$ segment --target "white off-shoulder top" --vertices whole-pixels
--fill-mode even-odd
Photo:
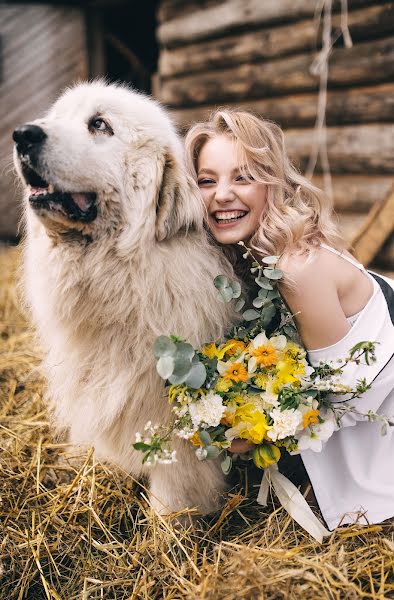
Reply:
[[[386,435],[381,434],[382,423],[372,422],[361,415],[345,415],[342,421],[342,426],[326,443],[320,454],[309,450],[301,452],[301,457],[312,485],[321,512],[330,530],[339,525],[353,523],[378,523],[394,516],[394,427],[389,428]],[[351,363],[344,368],[342,380],[353,387],[358,379],[365,378],[372,388],[359,398],[349,402],[346,396],[332,398],[337,402],[347,402],[364,414],[371,410],[378,414],[394,417],[394,280],[367,270],[359,263],[325,244],[321,244],[324,248],[341,256],[366,273],[373,283],[373,293],[366,305],[360,312],[347,318],[352,328],[343,338],[329,347],[308,351],[309,361],[315,366],[321,362],[336,361],[347,356],[350,349],[359,341],[377,341],[376,352],[377,361],[370,366],[363,362],[358,365]]]

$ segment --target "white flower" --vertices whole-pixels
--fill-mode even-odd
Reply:
[[[262,346],[271,345],[275,350],[281,351],[285,348],[287,341],[286,337],[284,335],[274,336],[268,339],[264,331],[263,331],[254,338],[251,342],[249,346],[251,351],[255,350]],[[248,362],[248,372],[251,373],[255,372],[257,365],[257,358],[252,355]]]
[[[222,399],[220,395],[209,392],[206,396],[202,397],[196,402],[189,405],[189,413],[194,426],[197,427],[202,423],[208,426],[218,426],[225,410],[225,406],[223,406]]]
[[[323,423],[312,424],[300,433],[295,436],[298,438],[298,450],[300,451],[309,449],[315,452],[321,452],[323,443],[327,441],[338,427],[334,415],[330,410],[321,415],[325,419]]]
[[[137,432],[135,434],[135,441],[136,443],[140,443],[142,440],[142,438],[141,433]]]
[[[299,410],[291,409],[281,411],[280,409],[274,408],[270,413],[270,415],[274,421],[272,428],[267,432],[267,436],[273,441],[286,438],[286,437],[294,435],[302,419],[302,414]]]

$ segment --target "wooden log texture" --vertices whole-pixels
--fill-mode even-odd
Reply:
[[[380,250],[373,263],[378,267],[392,271],[394,271],[394,231],[386,241]],[[394,277],[394,272],[391,276]]]
[[[267,63],[244,64],[234,68],[165,80],[160,83],[158,92],[161,101],[173,107],[183,107],[216,102],[235,101],[269,96],[284,95],[291,93],[318,90],[319,78],[311,74],[310,69],[313,58],[309,53],[297,56],[284,58]],[[350,48],[338,48],[333,50],[330,59],[328,84],[330,88],[341,87],[392,81],[394,74],[394,36],[376,41],[358,44]]]
[[[394,121],[394,83],[343,90],[332,90],[328,92],[326,110],[326,121],[328,125],[336,125],[375,122],[387,122]],[[317,113],[317,93],[306,93],[288,96],[238,102],[237,104],[227,102],[226,106],[252,111],[260,116],[274,121],[284,128],[292,127],[311,126],[315,124]],[[212,112],[217,109],[219,104],[205,106],[171,110],[172,115],[180,129],[185,131],[195,122],[207,120]]]
[[[363,125],[327,128],[327,146],[331,173],[374,174],[392,174],[394,170],[394,124],[369,124]],[[316,136],[316,131],[312,129],[294,129],[285,131],[286,144],[290,158],[303,172],[306,168]]]
[[[158,72],[162,78],[170,77],[207,70],[230,67],[235,64],[267,60],[297,52],[315,50],[317,41],[321,39],[321,32],[316,32],[316,23],[312,18],[298,23],[254,31],[199,43],[195,43],[171,50],[165,48],[160,52]],[[392,33],[394,29],[394,3],[389,3],[349,12],[348,19],[348,25],[353,42],[386,34]],[[338,38],[338,43],[342,42],[340,31],[341,16],[337,14],[332,17],[333,39]]]
[[[394,231],[394,185],[389,193],[383,201],[374,204],[365,221],[353,237],[351,241],[351,246],[357,259],[364,264],[370,263],[375,257],[384,243]]]
[[[381,203],[388,195],[391,188],[394,183],[394,176],[340,175],[336,175],[332,177],[333,200],[335,210],[342,215],[347,214],[367,214],[375,203]],[[311,181],[319,188],[324,189],[323,177],[319,175],[315,175]]]
[[[159,25],[157,32],[157,38],[162,46],[171,47],[223,35],[235,30],[245,30],[251,27],[281,23],[290,22],[313,16],[316,10],[316,0],[228,0],[215,5],[183,14]],[[371,0],[352,0],[352,8],[362,5],[371,4]],[[337,1],[334,5],[334,10],[338,10],[341,2]]]

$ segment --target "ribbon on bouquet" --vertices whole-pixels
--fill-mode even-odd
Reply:
[[[321,543],[323,541],[323,537],[331,535],[332,532],[326,529],[314,514],[303,496],[294,484],[290,480],[280,473],[276,464],[270,466],[264,470],[264,475],[260,487],[257,499],[258,505],[267,506],[268,492],[271,484],[274,491],[281,504],[293,519],[311,535],[316,540]]]

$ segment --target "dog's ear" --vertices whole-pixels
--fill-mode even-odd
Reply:
[[[164,158],[162,172],[161,185],[159,186],[156,207],[156,240],[162,241],[171,237],[181,230],[197,229],[202,227],[203,221],[203,205],[198,193],[198,189],[191,177],[187,175],[185,169],[171,153],[167,152]]]

